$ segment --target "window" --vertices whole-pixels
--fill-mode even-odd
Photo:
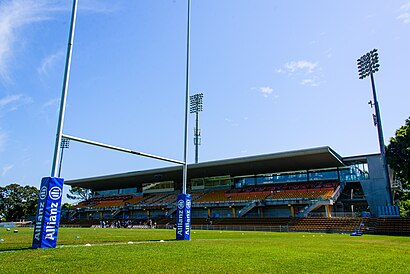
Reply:
[[[337,170],[321,170],[319,171],[310,171],[309,174],[309,181],[328,180],[333,180],[338,179],[338,174]]]

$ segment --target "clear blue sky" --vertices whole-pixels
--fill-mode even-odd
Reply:
[[[367,103],[372,98],[370,79],[358,80],[356,59],[375,47],[379,49],[381,69],[375,76],[386,143],[410,114],[410,79],[409,75],[410,53],[410,1],[366,0],[362,1],[192,0],[191,45],[191,93],[204,92],[204,111],[199,115],[202,134],[199,161],[206,161],[316,147],[328,145],[343,156],[378,152],[377,131],[372,122],[372,111]],[[175,159],[183,160],[186,30],[186,0],[161,0],[115,1],[79,0],[79,6],[67,103],[66,118],[63,133]],[[71,1],[12,0],[0,2],[0,186],[12,183],[39,186],[41,178],[50,174],[71,12]],[[167,163],[71,142],[70,148],[65,151],[62,178],[71,179],[162,167]],[[189,124],[189,161],[194,162],[193,130],[195,117],[191,114]]]

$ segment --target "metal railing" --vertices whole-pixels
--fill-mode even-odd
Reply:
[[[331,216],[334,217],[361,217],[361,213],[359,212],[331,212]],[[307,215],[310,217],[327,217],[325,212],[311,212]]]
[[[289,226],[287,225],[271,226],[253,226],[245,225],[247,226],[235,225],[192,225],[191,228],[193,230],[210,230],[231,231],[259,231],[280,232],[289,232]]]

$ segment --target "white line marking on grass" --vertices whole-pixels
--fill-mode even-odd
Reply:
[[[67,245],[59,245],[55,248],[70,248],[83,247],[88,246],[86,247],[93,246],[111,246],[120,245],[139,244],[160,243],[166,242],[164,240],[160,240],[158,241],[150,241],[132,242],[120,242],[106,243],[92,244],[86,243],[88,244]],[[169,241],[167,242],[171,242],[173,241]]]
[[[67,245],[57,245],[56,248],[71,248],[84,247],[103,246],[109,246],[124,245],[128,245],[132,242],[112,242],[113,243],[99,243],[93,244],[87,243],[87,244]],[[8,253],[24,251],[31,250],[37,250],[32,248],[27,247],[27,248],[16,249],[10,250],[0,250],[0,254],[4,253]],[[169,242],[167,243],[175,242],[177,241],[171,241],[157,240],[155,241],[149,241],[133,242],[131,243],[134,244],[143,244],[158,243],[162,243]]]
[[[60,245],[56,246],[56,250],[58,248],[71,248],[82,247],[101,246],[109,246],[120,245],[124,245],[128,243],[112,243],[94,244],[90,245],[92,244],[87,243],[87,244],[69,245]],[[1,250],[0,253],[8,253],[24,251],[29,250],[37,250],[37,249],[31,248],[21,248],[23,249],[9,250]],[[143,243],[145,242],[140,242],[138,243],[134,243],[136,244]],[[46,250],[44,249],[38,248],[38,249],[43,250]]]

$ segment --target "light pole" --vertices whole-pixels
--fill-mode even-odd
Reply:
[[[201,142],[201,132],[199,128],[199,114],[203,109],[203,100],[202,102],[203,97],[203,93],[201,93],[190,96],[190,113],[195,113],[196,115],[196,126],[194,130],[194,135],[195,155],[195,163],[198,163],[198,148]]]
[[[63,155],[64,149],[69,148],[70,140],[65,138],[63,138],[62,137],[60,146],[61,150],[60,162],[59,165],[58,176],[60,179],[62,165],[63,157]]]
[[[378,63],[379,61],[377,49],[374,49],[369,52],[365,54],[357,60],[358,69],[359,75],[359,79],[363,79],[370,75],[371,81],[373,97],[373,103],[371,100],[369,103],[371,107],[374,106],[375,108],[375,114],[373,114],[373,118],[374,124],[377,128],[378,132],[379,144],[382,161],[384,171],[385,175],[388,193],[388,205],[392,205],[391,190],[387,165],[384,140],[381,119],[380,111],[375,88],[374,78],[373,74],[378,71],[380,66]]]

